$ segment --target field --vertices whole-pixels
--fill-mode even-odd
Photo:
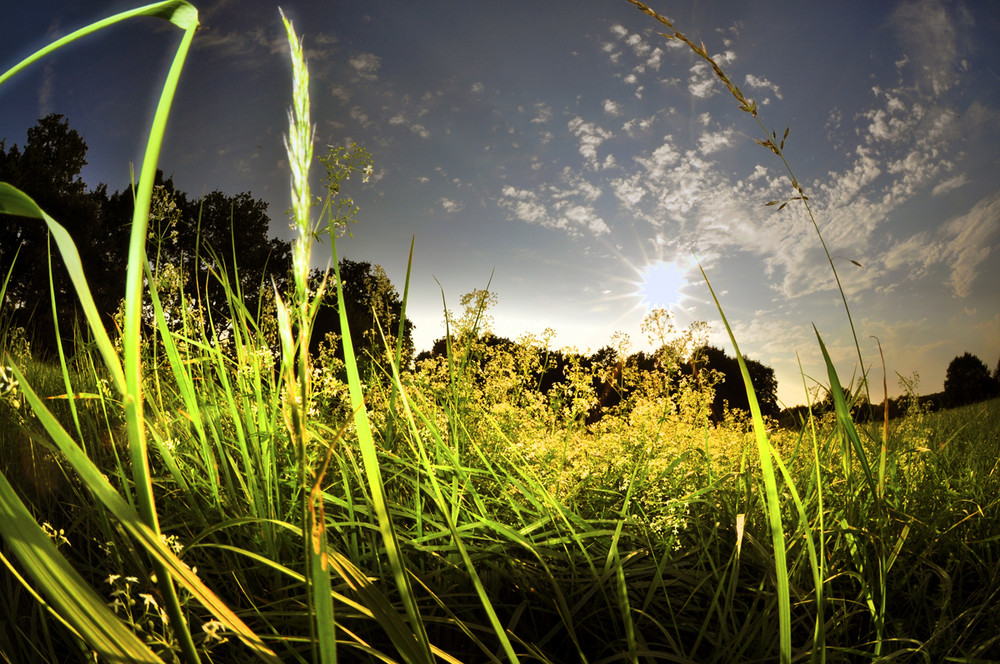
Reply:
[[[484,324],[489,299],[475,290],[451,328],[445,353],[410,366],[401,361],[401,334],[387,325],[374,358],[355,358],[345,331],[343,360],[328,345],[313,357],[308,350],[317,301],[344,286],[337,274],[319,286],[309,283],[311,241],[317,230],[308,177],[312,156],[307,69],[289,23],[295,94],[287,140],[295,206],[294,286],[247,312],[233,275],[215,274],[230,296],[226,332],[143,254],[154,178],[140,176],[126,293],[114,337],[88,309],[89,290],[68,235],[26,196],[2,184],[0,210],[46,222],[68,267],[90,327],[75,331],[76,351],[42,362],[19,330],[0,325],[4,351],[0,411],[1,658],[7,662],[303,661],[470,662],[998,661],[1000,651],[1000,399],[934,414],[915,405],[900,420],[853,422],[850,401],[875,388],[860,383],[845,390],[827,356],[832,408],[789,430],[764,420],[751,397],[751,413],[733,412],[717,423],[709,417],[713,381],[682,374],[680,364],[692,362],[690,336],[672,329],[661,311],[651,314],[651,327],[664,331],[655,372],[614,376],[626,399],[589,425],[586,416],[597,400],[590,369],[572,366],[556,389],[538,390],[551,351],[544,340],[526,337],[511,347],[490,346]],[[197,21],[186,3],[170,1],[148,8],[186,32],[156,116],[143,174],[153,173],[172,91]],[[345,221],[331,202],[355,165],[332,155],[327,203],[319,214],[334,228]],[[740,105],[756,119],[756,108],[717,70]],[[775,134],[761,144],[780,157],[783,144]],[[808,204],[794,177],[792,203]]]

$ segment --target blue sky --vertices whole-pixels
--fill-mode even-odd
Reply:
[[[500,301],[493,313],[495,332],[512,338],[554,327],[556,345],[594,351],[622,330],[637,349],[649,347],[639,325],[650,303],[672,307],[681,327],[699,319],[711,323],[711,341],[732,351],[693,256],[697,255],[714,285],[744,353],[777,369],[780,396],[788,405],[805,401],[798,359],[809,376],[823,376],[813,325],[822,333],[846,380],[858,366],[843,305],[812,224],[799,204],[777,212],[763,203],[793,195],[782,162],[753,142],[762,131],[687,48],[658,36],[658,24],[623,0],[515,2],[289,0],[282,5],[305,40],[312,76],[313,113],[319,146],[356,141],[375,155],[374,178],[347,184],[361,210],[351,236],[337,243],[341,255],[382,264],[401,292],[411,236],[416,238],[409,310],[419,350],[443,334],[441,290],[454,310],[462,294],[491,280]],[[1000,355],[1000,177],[1000,2],[917,2],[657,2],[651,5],[695,41],[702,41],[745,94],[758,102],[763,123],[780,135],[790,126],[785,155],[808,195],[851,304],[862,349],[876,386],[883,376],[874,334],[885,350],[890,393],[897,394],[896,374],[920,373],[920,392],[940,391],[948,361],[968,350],[994,368]],[[277,6],[261,1],[198,2],[202,23],[176,101],[160,166],[186,191],[248,192],[269,202],[275,235],[287,234],[288,181],[282,138],[290,96],[290,71]],[[49,111],[65,114],[91,147],[84,180],[122,188],[131,162],[138,163],[155,99],[180,34],[160,22],[144,19],[100,34],[36,66],[0,89],[0,137],[23,144],[26,130]],[[0,52],[4,70],[46,42],[129,4],[43,0],[7,9],[11,26]],[[643,286],[647,273],[667,286]]]

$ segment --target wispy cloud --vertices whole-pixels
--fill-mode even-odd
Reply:
[[[965,173],[962,173],[941,182],[932,189],[932,195],[939,196],[962,187],[970,181]]]
[[[562,171],[557,183],[545,185],[534,189],[520,188],[510,185],[502,188],[498,204],[523,222],[564,231],[573,236],[601,236],[611,231],[593,204],[602,196],[602,190],[568,167]]]
[[[552,116],[552,109],[549,105],[542,102],[539,102],[534,104],[535,114],[530,121],[532,123],[538,123],[543,124],[548,122]]]
[[[704,99],[712,96],[723,89],[711,66],[705,62],[699,60],[690,68],[688,82],[688,91],[695,97]],[[736,54],[731,50],[727,50],[711,57],[724,69],[736,61]]]
[[[961,5],[948,5],[938,0],[914,0],[899,4],[891,14],[890,22],[906,52],[903,59],[896,63],[901,69],[911,61],[918,81],[935,96],[943,94],[955,84],[960,70],[965,68],[966,64],[962,59],[960,44],[964,41],[960,34],[971,25],[971,18]]]
[[[944,255],[949,262],[951,271],[949,283],[958,297],[967,297],[980,271],[980,267],[995,250],[995,243],[1000,231],[1000,191],[979,201],[967,214],[952,219],[946,223],[942,230],[945,246]]]
[[[381,63],[381,58],[371,53],[362,53],[349,58],[349,63],[358,78],[363,80],[374,81],[378,80],[378,73]]]
[[[769,91],[778,99],[784,99],[779,87],[766,78],[756,76],[752,74],[747,74],[745,78],[747,85],[754,89]],[[766,97],[759,102],[765,106],[770,103],[770,99]]]
[[[444,197],[438,199],[438,203],[445,212],[450,213],[455,213],[461,211],[464,207],[464,203],[457,200]]]
[[[407,128],[413,133],[424,139],[430,138],[431,134],[424,125],[410,120],[404,113],[400,112],[388,119],[389,126],[402,126]]]

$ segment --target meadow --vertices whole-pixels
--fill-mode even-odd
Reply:
[[[74,353],[60,348],[54,360],[35,358],[24,332],[0,323],[4,354],[0,385],[0,585],[0,658],[6,662],[336,662],[840,662],[869,661],[976,662],[1000,661],[1000,400],[928,414],[915,398],[905,418],[852,420],[852,402],[876,395],[875,370],[844,386],[822,343],[834,409],[810,414],[795,428],[782,428],[762,417],[744,364],[751,411],[710,418],[713,376],[681,373],[681,365],[696,362],[697,330],[675,330],[667,312],[652,311],[647,326],[658,345],[656,371],[599,375],[627,398],[590,424],[586,416],[597,400],[592,367],[569,367],[564,381],[543,394],[538,381],[550,367],[548,341],[526,335],[514,347],[489,345],[487,290],[469,293],[461,317],[448,317],[447,352],[409,367],[403,361],[401,329],[349,330],[345,308],[339,310],[344,336],[309,354],[312,323],[324,295],[344,288],[336,270],[320,285],[310,282],[311,242],[326,227],[336,253],[336,229],[351,220],[338,203],[343,181],[367,165],[341,150],[317,159],[326,169],[324,205],[314,206],[309,177],[313,156],[308,74],[298,37],[287,20],[294,90],[286,141],[292,173],[293,224],[297,230],[290,289],[262,299],[260,311],[248,311],[234,274],[213,274],[228,294],[228,320],[223,326],[144,248],[157,194],[152,176],[181,67],[197,26],[197,11],[183,0],[168,0],[113,17],[63,38],[0,77],[0,84],[56,47],[136,15],[159,16],[185,33],[161,95],[137,187],[126,292],[113,333],[95,311],[71,236],[24,193],[0,183],[0,210],[46,223],[72,278],[88,327],[72,330]],[[761,146],[783,162],[784,139],[761,124],[756,109],[704,50],[651,10],[639,6],[707,62],[762,131]],[[384,342],[374,357],[355,358],[349,335],[369,333]],[[774,205],[808,205],[808,197],[789,170],[789,198]]]

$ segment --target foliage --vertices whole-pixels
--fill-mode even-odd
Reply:
[[[358,359],[361,375],[366,376],[375,371],[387,372],[386,348],[394,349],[396,345],[396,331],[400,326],[403,304],[399,294],[381,266],[343,258],[338,265],[349,328],[357,333],[352,338],[354,354]],[[319,342],[332,333],[339,338],[342,334],[337,293],[329,292],[322,301],[313,326],[312,352],[319,352]],[[413,357],[412,322],[407,318],[403,323],[402,352],[403,366],[408,367]],[[316,269],[310,273],[310,282],[316,289],[326,276],[323,271]],[[343,349],[337,346],[337,357],[343,359]]]
[[[702,368],[716,371],[723,377],[715,386],[715,395],[712,405],[712,416],[715,421],[721,421],[727,408],[737,408],[746,412],[750,411],[746,390],[741,377],[737,360],[729,356],[722,350],[709,344],[697,350],[696,355]],[[776,417],[780,412],[777,396],[777,382],[773,369],[758,361],[743,357],[764,415],[770,417]]]
[[[272,282],[284,291],[290,267],[290,244],[269,236],[267,204],[246,192],[232,196],[216,191],[192,200],[156,171],[152,196],[146,251],[155,269],[167,264],[180,271],[186,295],[211,311],[217,320],[229,319],[229,306],[220,279],[208,277],[226,271],[235,282],[229,285],[240,293],[249,311],[256,312]],[[0,179],[18,187],[55,218],[68,220],[65,228],[81,253],[81,261],[99,311],[108,322],[126,294],[119,276],[125,272],[132,216],[135,209],[135,193],[131,185],[110,194],[104,184],[89,192],[79,174],[89,147],[63,116],[54,114],[43,118],[29,132],[23,153],[15,144],[0,156]],[[50,246],[44,226],[15,216],[3,215],[0,230],[0,268],[11,275],[7,291],[10,324],[29,329],[41,353],[56,351],[52,309],[37,303],[47,303],[50,290],[49,265]],[[64,323],[62,344],[71,341],[72,320],[82,322],[67,273],[57,252],[53,256],[52,276],[58,319]]]
[[[950,405],[955,406],[963,405],[994,397],[998,394],[998,386],[996,381],[991,375],[985,363],[979,357],[967,352],[960,356],[956,356],[948,365],[944,385],[944,394]]]

